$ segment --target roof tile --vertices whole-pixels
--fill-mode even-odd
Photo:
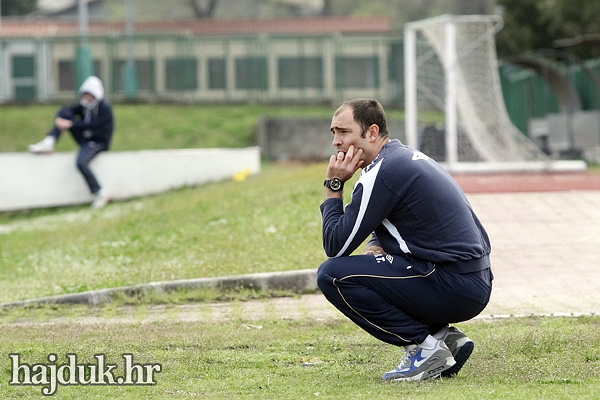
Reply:
[[[134,24],[134,28],[137,33],[179,33],[184,32],[196,35],[251,35],[264,33],[269,34],[320,34],[343,33],[368,34],[377,33],[388,33],[392,30],[390,17],[299,17],[301,18],[271,19],[221,20],[158,21],[152,22],[138,22]],[[2,21],[0,33],[2,37],[36,37],[75,36],[79,34],[79,26],[77,22],[69,22],[48,20],[28,21],[16,21]],[[89,35],[101,35],[112,32],[125,32],[125,23],[90,22],[88,27]]]

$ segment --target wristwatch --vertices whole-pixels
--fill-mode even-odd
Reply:
[[[343,182],[338,178],[332,178],[334,179],[324,181],[324,186],[335,192],[343,190],[344,182]]]

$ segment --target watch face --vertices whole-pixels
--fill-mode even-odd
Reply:
[[[337,178],[335,178],[331,180],[330,184],[330,188],[335,191],[340,190],[342,186],[342,182]]]

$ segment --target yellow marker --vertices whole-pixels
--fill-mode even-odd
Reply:
[[[233,175],[233,179],[237,181],[242,181],[246,179],[251,172],[251,170],[247,168],[240,171]]]

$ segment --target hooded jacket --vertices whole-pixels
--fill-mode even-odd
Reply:
[[[114,128],[114,122],[111,104],[104,97],[104,90],[102,82],[97,76],[90,76],[84,81],[79,90],[80,97],[85,93],[90,93],[95,99],[89,103],[82,101],[69,107],[68,108],[73,115],[73,123],[71,130],[76,137],[80,145],[90,142],[100,143],[104,144],[106,151],[109,148]]]
[[[79,90],[80,97],[85,93],[89,93],[93,95],[98,101],[102,100],[104,97],[104,90],[103,85],[101,81],[98,77],[94,76],[90,76],[83,82]]]

